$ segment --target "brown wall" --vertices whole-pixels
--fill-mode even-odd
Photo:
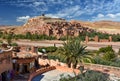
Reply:
[[[100,38],[96,35],[93,40],[96,42],[112,42],[112,35],[111,37],[110,35],[108,39],[98,39]],[[90,41],[88,35],[87,37],[86,35],[85,40],[86,43]]]
[[[31,74],[30,75],[28,81],[32,81],[32,79],[38,75],[42,74],[42,73],[56,69],[54,66],[49,66],[51,67],[42,68],[37,70]]]
[[[87,63],[89,64],[85,63],[85,65],[84,63],[85,69],[95,70],[103,72],[103,73],[114,74],[119,77],[120,77],[120,68],[119,67],[115,67],[103,65],[95,64],[91,64]],[[55,66],[56,68],[57,69],[63,71],[68,71],[66,72],[74,71],[72,70],[66,66],[66,64],[58,61],[50,60],[45,59],[47,60],[45,60],[39,59],[39,63],[42,65],[45,64],[46,61],[46,65],[48,62],[50,66]],[[76,70],[76,73],[79,73],[79,70]],[[79,64],[78,66],[80,66]]]
[[[114,74],[119,77],[120,77],[120,68],[119,67],[115,67],[103,65],[95,64],[84,64],[84,65],[86,69],[97,70],[110,74]]]
[[[6,52],[0,53],[0,74],[5,71],[12,70],[13,66],[12,68],[12,51],[8,51],[10,52]]]
[[[100,39],[100,42],[109,42],[109,40],[107,39]]]

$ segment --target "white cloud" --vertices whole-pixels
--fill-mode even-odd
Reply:
[[[43,2],[36,2],[38,1],[34,2],[32,6],[39,7],[37,6],[43,5],[47,5]]]
[[[120,5],[120,0],[114,0],[110,2],[105,5],[104,4],[105,12],[109,13],[113,13],[116,12],[116,13],[120,11],[120,7],[119,9]]]
[[[96,17],[101,18],[105,16],[102,14],[98,14],[98,16]]]
[[[32,9],[31,13],[29,14],[32,15],[40,15],[40,14],[45,12],[49,13],[45,15],[50,16],[51,16],[55,18],[57,17],[68,18],[68,19],[73,18],[78,18],[78,20],[81,16],[82,15],[88,16],[88,17],[92,17],[94,14],[98,14],[98,15],[91,20],[111,19],[118,20],[119,20],[120,13],[117,12],[120,12],[120,0],[83,0],[85,1],[79,0],[8,0],[10,1],[6,1],[6,2],[11,4],[14,5],[21,7],[26,7]],[[110,14],[112,13],[118,13],[116,14]],[[99,14],[97,13],[101,13],[103,14]],[[87,16],[86,18],[85,16],[86,20],[87,20]],[[50,11],[51,13],[48,12]],[[52,8],[54,9],[51,9]]]
[[[60,17],[53,15],[55,14],[46,14],[46,16],[54,18],[58,18]]]
[[[81,15],[81,14],[80,10],[79,12],[80,8],[77,4],[76,6],[74,6],[60,10],[60,11],[54,14],[46,14],[47,16],[51,16],[57,18],[73,18],[73,17]]]
[[[31,17],[29,16],[20,16],[22,17],[17,17],[16,21],[19,22],[25,22]]]
[[[120,13],[115,13],[117,14],[107,14],[102,16],[102,13],[101,15],[99,14],[95,17],[93,17],[92,21],[107,20],[116,21],[120,21]],[[100,17],[101,16],[103,17]]]
[[[55,4],[62,4],[67,0],[46,0],[49,2]]]
[[[41,3],[42,2],[35,2],[33,3],[35,6],[39,6]],[[43,4],[44,3],[42,3],[42,4]]]
[[[116,18],[116,14],[107,14],[106,16],[110,17],[111,18]]]

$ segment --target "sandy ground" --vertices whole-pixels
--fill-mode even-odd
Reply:
[[[120,35],[120,29],[114,29],[102,28],[98,28],[97,31],[106,32],[110,34],[118,34],[119,33]]]
[[[16,41],[16,43],[18,43],[20,45],[24,45],[28,46],[26,45],[31,46],[36,46],[40,47],[45,46],[43,47],[54,46],[55,45],[57,47],[63,46],[62,42],[63,44],[63,41],[51,40],[53,41],[44,40],[42,41]],[[92,50],[97,50],[102,47],[107,47],[105,46],[111,45],[116,52],[118,52],[118,51],[120,47],[120,42],[91,42],[85,43],[84,41],[84,43],[87,47],[87,49]]]

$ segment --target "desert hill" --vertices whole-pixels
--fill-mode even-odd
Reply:
[[[120,33],[120,22],[110,21],[100,21],[92,22],[80,21],[76,21],[79,23],[83,26],[95,29],[97,31],[106,32],[111,34],[115,34]]]
[[[37,33],[38,34],[45,34],[49,36],[54,36],[59,37],[69,35],[73,36],[77,36],[81,33],[86,32],[90,32],[92,33],[93,31],[104,32],[112,34],[115,34],[120,33],[120,22],[106,21],[89,22],[85,21],[75,21],[77,20],[66,21],[65,19],[59,18],[54,18],[43,16],[36,16],[38,17],[31,18],[22,26],[4,26],[6,27],[2,26],[1,25],[0,30],[6,32],[14,32],[16,34],[24,34],[28,32],[32,33],[33,34]]]
[[[15,30],[11,31],[17,34],[24,34],[28,32],[32,33],[30,34],[36,34],[34,33],[40,34],[44,34],[50,36],[56,36],[58,38],[62,36],[66,36],[68,35],[73,36],[77,36],[81,33],[86,32],[93,32],[94,30],[90,28],[81,26],[81,24],[73,21],[71,22],[69,22],[64,19],[58,18],[54,18],[43,16],[39,16],[37,17],[31,18],[21,27],[17,27]]]

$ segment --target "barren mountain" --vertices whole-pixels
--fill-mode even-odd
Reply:
[[[105,32],[109,33],[114,34],[120,33],[120,22],[108,21],[102,21],[92,22],[80,21],[76,21],[79,23],[83,26],[87,27],[92,28],[98,31]]]
[[[69,22],[64,19],[58,18],[54,18],[43,16],[36,16],[38,17],[31,18],[22,26],[9,26],[5,27],[7,26],[3,27],[5,26],[0,27],[1,32],[2,31],[9,32],[14,32],[16,34],[26,34],[24,33],[29,32],[33,34],[37,33],[38,34],[45,34],[49,36],[51,35],[59,37],[68,35],[77,36],[79,35],[79,33],[87,32],[91,32],[92,33],[94,31],[106,32],[108,33],[115,34],[120,33],[120,22],[106,21],[89,22],[83,21],[78,21],[74,20],[70,21]]]
[[[32,33],[30,34],[36,34],[34,33],[40,34],[44,34],[50,36],[56,36],[58,38],[62,36],[66,36],[68,35],[73,36],[77,36],[81,33],[86,32],[91,32],[95,31],[93,29],[81,26],[81,24],[76,22],[69,22],[64,19],[58,18],[52,18],[44,16],[40,16],[32,18],[31,18],[21,27],[19,27],[12,31],[13,32],[17,34],[24,34],[28,32]]]

